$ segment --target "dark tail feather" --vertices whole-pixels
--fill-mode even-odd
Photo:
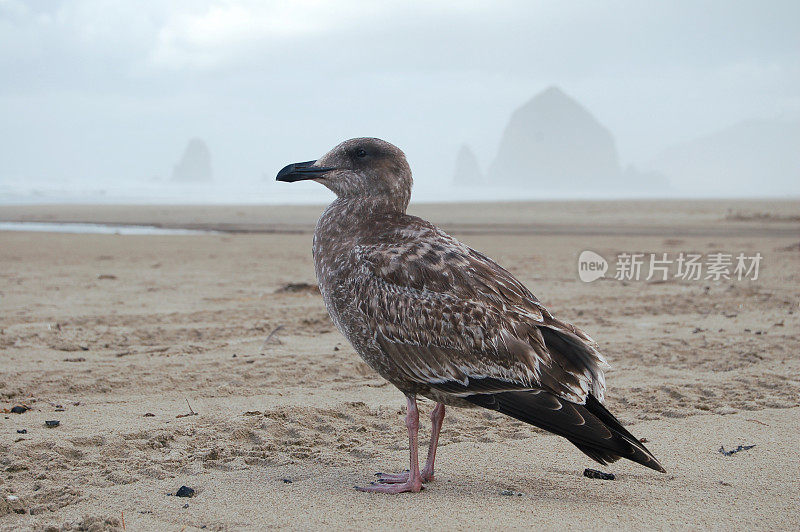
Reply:
[[[588,456],[602,464],[613,462],[621,458],[628,459],[660,472],[666,472],[658,460],[632,435],[619,422],[596,398],[589,394],[585,405],[571,403],[547,392],[546,391],[517,391],[494,394],[477,394],[463,398],[477,405],[495,410],[566,438]]]

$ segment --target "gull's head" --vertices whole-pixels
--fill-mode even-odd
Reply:
[[[277,181],[290,182],[305,180],[313,180],[322,184],[334,192],[339,198],[371,198],[383,202],[388,201],[388,205],[404,212],[410,199],[412,183],[411,170],[404,154],[399,148],[385,141],[375,138],[354,138],[341,143],[317,160],[287,165],[277,175]]]

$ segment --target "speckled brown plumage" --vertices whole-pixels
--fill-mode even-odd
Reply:
[[[605,388],[604,369],[608,366],[593,340],[577,327],[555,318],[527,288],[493,260],[468,247],[425,220],[406,214],[412,186],[411,171],[401,150],[379,139],[354,139],[343,143],[314,163],[283,169],[278,179],[290,181],[310,176],[333,190],[338,196],[320,218],[314,234],[313,253],[320,290],[334,323],[369,365],[409,397],[421,395],[445,405],[489,407],[566,437],[588,455],[604,464],[624,456],[657,470],[664,470],[651,454],[602,407]]]

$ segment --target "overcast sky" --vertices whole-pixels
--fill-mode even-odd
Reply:
[[[275,173],[286,162],[315,158],[341,140],[355,136],[380,136],[406,150],[418,179],[450,179],[459,144],[471,143],[484,169],[494,155],[509,113],[547,86],[558,85],[588,108],[615,136],[622,164],[644,162],[669,145],[751,118],[800,118],[800,1],[565,2],[561,1],[287,1],[64,1],[0,0],[0,179],[10,176],[104,180],[168,177],[190,136],[205,138],[211,150],[217,179],[248,180]]]

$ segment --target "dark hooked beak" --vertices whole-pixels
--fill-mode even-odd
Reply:
[[[332,167],[327,167],[313,166],[317,161],[308,161],[286,165],[277,175],[276,180],[283,182],[295,182],[305,180],[317,179],[322,177],[327,173],[335,169]]]

